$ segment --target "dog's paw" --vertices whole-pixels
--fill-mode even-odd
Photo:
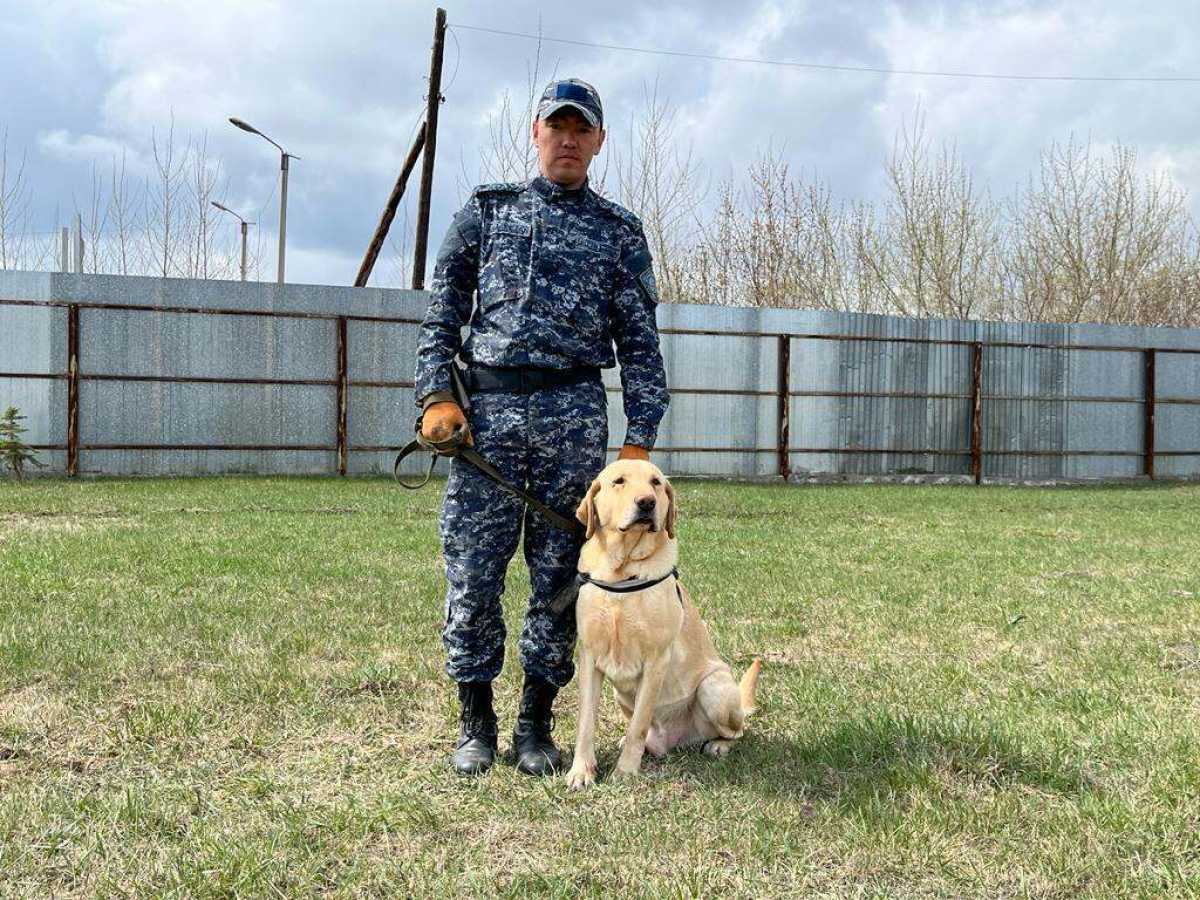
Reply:
[[[566,782],[569,789],[574,790],[583,790],[590,787],[595,783],[596,777],[596,767],[584,765],[573,765],[566,775]]]
[[[706,742],[703,747],[703,752],[707,755],[717,758],[721,758],[728,755],[732,747],[732,742],[727,740],[715,739]]]
[[[639,780],[639,768],[623,768],[619,766],[611,773],[610,780],[615,783],[621,783],[630,784]]]

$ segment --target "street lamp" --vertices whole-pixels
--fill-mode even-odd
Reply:
[[[289,158],[300,158],[289,154],[277,143],[269,137],[243,120],[230,116],[229,121],[238,128],[261,136],[279,150],[281,154],[281,196],[279,237],[278,270],[277,280],[281,285],[284,281],[286,221],[287,187],[288,178]]]
[[[237,213],[217,201],[211,201],[213,206],[234,216],[240,221],[241,241],[241,262],[240,269],[242,282],[246,281],[247,277],[247,228],[249,223],[245,220]]]

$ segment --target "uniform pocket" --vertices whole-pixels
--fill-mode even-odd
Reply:
[[[479,274],[479,288],[481,296],[486,296],[485,308],[502,296],[525,283],[528,270],[532,237],[531,224],[511,219],[495,220],[486,230],[487,246]]]

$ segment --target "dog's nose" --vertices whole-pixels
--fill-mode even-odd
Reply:
[[[656,499],[652,495],[647,497],[642,497],[637,499],[636,503],[639,510],[648,512],[654,509],[656,504]]]

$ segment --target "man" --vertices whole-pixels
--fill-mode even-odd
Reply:
[[[655,319],[657,296],[649,250],[638,218],[590,190],[587,169],[604,142],[603,111],[597,90],[576,78],[547,85],[531,129],[540,172],[531,182],[480,185],[455,217],[439,252],[416,356],[415,397],[423,409],[422,434],[437,442],[459,433],[509,480],[569,519],[604,461],[607,442],[607,399],[599,373],[619,360],[628,428],[621,458],[647,458],[669,400]],[[492,767],[497,749],[497,724],[492,705],[492,682],[502,670],[505,634],[501,604],[506,570],[524,525],[524,551],[533,587],[518,647],[525,678],[512,745],[520,771],[538,776],[558,770],[561,757],[551,737],[553,698],[573,675],[574,616],[550,612],[552,597],[574,576],[581,541],[558,528],[461,459],[452,461],[440,522],[448,585],[443,638],[447,653],[446,673],[458,683],[462,729],[451,762],[462,774],[480,774]],[[470,400],[470,425],[450,392],[455,353],[462,357]],[[470,324],[470,336],[461,343],[460,328]]]

